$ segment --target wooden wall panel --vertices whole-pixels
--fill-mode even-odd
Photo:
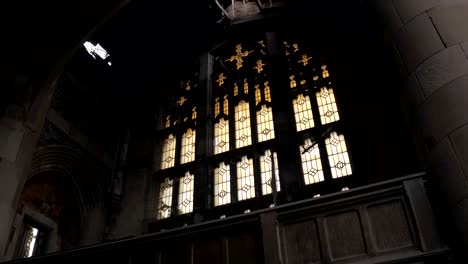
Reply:
[[[222,249],[223,244],[221,238],[216,239],[210,239],[200,240],[194,243],[194,264],[217,263],[223,263],[223,247]]]
[[[263,244],[256,232],[249,233],[243,233],[230,236],[228,242],[228,246],[229,264],[254,264],[263,262]]]
[[[291,264],[308,263],[313,264],[321,262],[321,258],[318,235],[317,230],[317,226],[314,220],[310,220],[305,222],[295,223],[285,225],[282,229],[284,247],[285,249],[285,253],[286,263]]]
[[[161,251],[161,264],[191,264],[191,250],[190,245],[187,244],[182,241],[177,241],[180,243],[172,243],[164,247]]]
[[[368,207],[368,212],[372,233],[376,248],[379,251],[386,251],[411,246],[413,245],[408,219],[401,201],[398,200],[374,205]]]
[[[328,251],[332,260],[362,255],[366,255],[366,249],[361,226],[361,222],[357,211],[350,211],[324,217],[324,226],[326,234],[328,247]]]

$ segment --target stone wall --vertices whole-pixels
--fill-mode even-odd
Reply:
[[[430,175],[430,183],[437,191],[436,197],[448,215],[444,217],[449,225],[453,226],[453,233],[460,248],[468,248],[468,103],[468,0],[370,0],[366,2],[378,12],[393,40],[395,56],[401,67],[400,71],[406,80],[402,91],[408,103],[409,120],[414,121],[415,134],[424,153]]]

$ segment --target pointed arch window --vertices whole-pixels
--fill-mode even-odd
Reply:
[[[283,41],[284,53],[287,57],[289,69],[289,91],[294,112],[294,118],[297,134],[304,138],[299,148],[303,178],[306,185],[315,184],[340,178],[346,176],[353,175],[346,141],[342,132],[336,132],[341,129],[338,105],[335,97],[334,82],[328,66],[321,61],[320,57],[303,48],[298,43]]]
[[[238,196],[238,200],[244,200],[256,197],[255,196],[255,190],[253,160],[248,158],[247,156],[243,156],[241,160],[237,164],[237,176]]]
[[[176,142],[176,141],[175,137],[171,134],[169,134],[169,135],[164,141],[162,154],[161,163],[161,169],[165,169],[173,167],[175,163]]]
[[[194,184],[194,175],[189,172],[186,172],[184,177],[179,179],[179,189],[178,206],[178,210],[179,214],[184,214],[189,213],[193,211],[193,206]]]
[[[158,131],[158,136],[161,140],[160,163],[159,170],[155,173],[156,177],[155,189],[157,194],[155,206],[157,219],[162,219],[174,216],[191,213],[194,207],[194,181],[197,176],[192,173],[195,162],[197,134],[198,102],[196,97],[199,77],[197,72],[185,80],[180,82],[179,86],[171,100],[168,100],[167,105],[163,106],[162,113],[165,118],[162,122]]]
[[[235,128],[236,144],[236,148],[244,147],[252,144],[251,131],[251,124],[249,103],[244,101],[240,101],[238,105],[235,108]]]
[[[276,152],[272,152],[271,150],[266,150],[264,154],[260,158],[261,181],[262,183],[262,194],[264,195],[269,194],[273,192],[273,182],[276,182],[276,190],[278,193],[281,189],[279,177],[278,163],[277,156]]]
[[[160,184],[159,195],[158,219],[168,218],[171,214],[172,203],[173,181],[168,178],[165,178],[164,182]]]
[[[247,201],[259,195],[267,195],[281,190],[280,185],[277,153],[267,146],[273,146],[275,138],[274,114],[269,79],[270,64],[267,54],[265,42],[261,40],[255,41],[247,40],[233,45],[228,44],[214,53],[215,58],[212,78],[213,82],[213,99],[212,104],[214,116],[213,128],[214,132],[213,152],[212,160],[224,159],[226,163],[214,163],[219,165],[214,170],[214,181],[213,197],[215,206],[224,205],[233,201],[240,202]],[[263,146],[262,155],[253,154],[259,146]],[[270,187],[274,177],[276,184],[275,188]],[[223,103],[229,100],[229,104]]]
[[[231,202],[231,176],[229,163],[228,165],[223,162],[215,169],[214,174],[214,205],[217,206],[227,204]]]

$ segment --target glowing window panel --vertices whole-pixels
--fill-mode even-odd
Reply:
[[[270,88],[268,84],[268,82],[267,80],[264,84],[264,89],[265,101],[270,102],[271,102],[271,99]]]
[[[226,163],[220,163],[218,168],[215,169],[214,188],[214,205],[217,206],[227,204],[231,202],[231,198],[230,175],[230,166],[225,164]]]
[[[322,77],[324,78],[328,78],[330,75],[328,69],[327,71],[327,67],[326,65],[322,65],[321,70],[322,68]]]
[[[229,113],[229,107],[227,95],[224,96],[223,107],[223,113],[226,115],[230,114]]]
[[[31,226],[26,226],[24,246],[23,247],[23,256],[24,258],[28,258],[33,256],[38,236],[39,231],[38,229]]]
[[[220,105],[219,98],[216,98],[215,101],[215,117],[217,117],[220,113]]]
[[[304,145],[300,146],[302,167],[303,172],[304,180],[307,185],[319,182],[324,181],[324,175],[321,161],[320,156],[320,152],[317,144],[313,145],[312,140],[308,139],[304,141]]]
[[[195,106],[192,110],[192,120],[195,120],[197,117],[196,107]]]
[[[99,44],[93,45],[91,42],[87,41],[83,44],[89,54],[90,54],[95,60],[97,55],[98,56],[102,59],[104,60],[110,56],[106,50]]]
[[[236,148],[239,148],[251,145],[252,141],[251,136],[250,113],[249,108],[249,104],[242,100],[235,108],[235,128],[236,144]]]
[[[193,211],[193,204],[194,182],[194,175],[189,173],[190,172],[186,172],[184,177],[180,178],[179,187],[179,193],[178,202],[179,200],[178,209],[178,214],[184,214],[189,213]]]
[[[272,176],[273,166],[275,173],[274,173],[276,184],[276,191],[279,192],[280,190],[280,184],[278,164],[277,155],[274,151],[273,154],[270,150],[266,150],[264,155],[260,157],[261,180],[262,182],[262,194],[264,195],[272,193],[272,184],[273,180]]]
[[[239,92],[238,84],[236,83],[234,83],[234,92],[233,90],[234,96],[237,96]]]
[[[321,121],[322,124],[326,124],[334,122],[340,120],[339,116],[337,106],[335,99],[334,93],[332,88],[322,87],[319,92],[316,93],[316,97],[318,105]]]
[[[247,79],[244,79],[244,86],[243,84],[244,88],[244,94],[248,94],[249,90],[248,92],[249,89],[249,87],[248,84]]]
[[[272,110],[271,108],[264,105],[263,104],[260,111],[257,111],[257,123],[258,141],[261,142],[266,141],[272,139],[274,139],[275,135],[273,121]]]
[[[165,128],[169,128],[171,124],[170,117],[170,116],[169,114],[166,118]]]
[[[314,127],[314,122],[313,117],[310,100],[309,96],[305,96],[301,94],[299,94],[297,98],[293,100],[293,105],[295,117],[297,131],[300,131]]]
[[[338,178],[352,174],[352,170],[351,168],[349,156],[347,150],[346,143],[343,135],[339,135],[335,132],[331,132],[330,137],[325,140],[326,147],[330,165],[333,178]]]
[[[186,132],[184,133],[182,137],[181,156],[181,164],[187,163],[195,160],[195,147],[196,131],[191,129],[192,128],[188,128]]]
[[[166,169],[174,166],[175,159],[176,145],[176,138],[171,134],[170,134],[167,139],[164,140],[161,163],[161,169]]]
[[[221,118],[218,123],[215,123],[214,134],[214,154],[217,154],[225,152],[229,150],[229,122],[223,118]]]
[[[237,177],[238,199],[239,201],[248,199],[256,197],[255,196],[254,172],[253,164],[253,160],[246,157],[248,156],[243,156],[241,161],[237,162]]]
[[[173,180],[168,179],[170,178],[165,178],[165,181],[160,184],[159,198],[158,207],[158,219],[162,219],[170,217],[171,213],[172,200],[173,184]]]
[[[255,85],[255,102],[257,106],[260,103],[261,99],[261,92],[259,88],[259,85],[257,85],[259,84]]]

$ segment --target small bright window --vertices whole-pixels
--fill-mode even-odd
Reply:
[[[279,192],[280,190],[280,184],[278,164],[277,155],[274,151],[273,154],[270,150],[266,150],[264,155],[260,156],[260,165],[262,185],[262,194],[264,195],[272,193],[273,173],[273,167],[275,172],[274,174],[276,183],[276,191]]]
[[[301,94],[299,94],[296,99],[293,100],[293,105],[295,117],[297,131],[300,131],[314,127],[314,123],[312,111],[311,104],[309,96],[305,96]]]
[[[236,148],[239,148],[251,145],[252,144],[251,131],[250,118],[249,103],[245,102],[246,101],[241,101],[235,108],[235,122]]]
[[[324,175],[320,155],[318,144],[314,144],[310,139],[307,139],[302,146],[300,146],[302,166],[304,180],[307,185],[319,182],[324,181]]]
[[[230,175],[230,166],[225,164],[226,163],[220,163],[218,168],[215,169],[214,184],[214,205],[217,206],[227,204],[231,202],[231,198]]]
[[[161,165],[161,169],[166,169],[174,166],[175,161],[176,141],[175,137],[171,134],[170,134],[167,139],[164,140],[163,150],[162,154]]]
[[[322,87],[319,92],[316,93],[316,97],[318,105],[321,121],[322,124],[326,124],[334,122],[340,120],[339,116],[337,106],[335,99],[334,93],[332,88]]]
[[[192,128],[188,128],[186,132],[183,134],[182,139],[181,160],[181,164],[187,163],[195,160],[195,145],[196,131],[191,129]]]
[[[158,219],[162,219],[167,218],[171,215],[172,200],[173,184],[173,180],[168,179],[170,178],[165,178],[165,181],[160,184],[159,197],[158,215]]]
[[[229,122],[221,118],[218,123],[215,124],[214,133],[214,154],[217,154],[225,152],[229,150]]]
[[[327,152],[331,169],[333,179],[334,178],[338,178],[352,174],[352,171],[348,154],[345,140],[343,135],[340,135],[335,132],[330,133],[330,137],[325,140]]]
[[[257,112],[257,123],[258,141],[261,142],[266,141],[272,139],[274,139],[275,135],[273,121],[273,116],[272,109],[264,105],[261,108],[261,110]]]
[[[98,56],[102,59],[104,60],[110,56],[106,50],[99,44],[93,45],[90,41],[89,43],[88,41],[84,43],[84,46],[89,54],[90,54],[95,60],[97,55]]]
[[[254,171],[253,166],[253,160],[246,157],[248,156],[243,156],[241,161],[237,162],[237,180],[238,196],[238,200],[244,200],[249,199],[255,197]]]
[[[178,209],[178,214],[184,214],[189,213],[193,211],[193,202],[194,180],[194,175],[189,173],[190,172],[186,172],[184,177],[180,179],[179,188],[179,193],[178,202],[179,200]]]

